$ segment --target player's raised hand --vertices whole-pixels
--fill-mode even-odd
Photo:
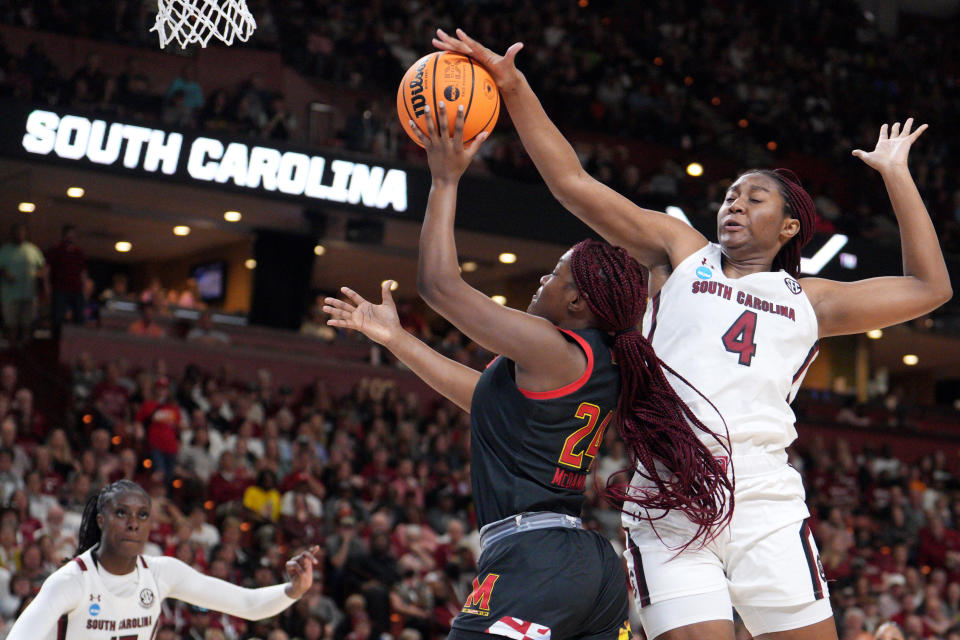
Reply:
[[[441,29],[437,29],[437,37],[432,39],[432,44],[439,49],[469,56],[476,60],[488,70],[501,91],[509,91],[521,80],[522,76],[515,65],[515,58],[517,54],[523,47],[523,43],[519,42],[515,43],[508,48],[504,55],[497,54],[470,37],[461,29],[457,28],[455,37],[446,33]]]
[[[296,555],[286,563],[285,568],[290,580],[285,592],[288,597],[298,599],[308,591],[312,584],[314,568],[320,564],[319,558],[315,555],[319,552],[319,546],[315,546],[310,549]]]
[[[893,124],[889,129],[887,124],[882,125],[875,149],[869,153],[859,149],[852,151],[853,155],[861,159],[869,166],[882,173],[890,170],[907,167],[907,161],[909,150],[914,141],[927,129],[927,124],[922,124],[915,130],[911,132],[914,122],[913,118],[907,118],[902,130],[899,122]]]
[[[376,306],[348,287],[340,288],[347,300],[325,297],[323,311],[331,316],[327,324],[334,327],[339,327],[359,331],[375,342],[385,346],[397,335],[404,331],[399,322],[397,311],[390,290],[393,280],[385,280],[382,286],[382,303]]]
[[[464,146],[463,137],[465,114],[463,106],[458,106],[453,135],[450,135],[446,126],[442,126],[438,132],[435,120],[446,123],[448,119],[445,101],[440,101],[437,106],[437,118],[432,118],[429,105],[425,107],[427,133],[425,134],[410,120],[410,127],[426,150],[429,167],[434,180],[458,181],[475,156],[483,142],[489,136],[489,132],[482,132]]]

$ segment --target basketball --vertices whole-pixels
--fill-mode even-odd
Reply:
[[[494,80],[483,67],[468,57],[447,52],[434,52],[420,59],[409,68],[404,75],[397,94],[397,107],[399,119],[405,131],[418,145],[423,146],[409,124],[410,119],[425,135],[427,131],[425,108],[429,106],[433,117],[437,118],[437,102],[445,101],[449,132],[453,134],[458,107],[462,105],[465,111],[464,142],[468,142],[481,132],[490,132],[496,124],[500,108],[500,96]]]

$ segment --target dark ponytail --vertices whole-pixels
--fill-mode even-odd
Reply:
[[[97,521],[97,516],[103,511],[104,507],[122,493],[131,492],[141,493],[150,503],[149,494],[138,484],[129,480],[123,479],[105,486],[97,493],[90,496],[87,501],[84,508],[78,538],[78,546],[75,555],[79,556],[87,550],[100,543],[102,536],[102,531]]]
[[[611,475],[603,492],[610,501],[635,503],[645,510],[639,517],[655,522],[672,510],[680,510],[696,527],[696,533],[684,548],[698,539],[706,541],[731,519],[733,504],[733,485],[724,468],[698,436],[697,431],[710,435],[729,457],[729,442],[722,439],[701,422],[672,388],[650,343],[637,329],[646,307],[647,289],[641,267],[624,249],[593,240],[585,240],[574,247],[570,262],[576,285],[599,321],[599,328],[615,334],[613,350],[620,369],[621,389],[615,417],[620,435],[626,446],[632,466]],[[629,486],[629,477],[633,472],[653,484],[649,491]],[[626,475],[627,483],[616,480]]]

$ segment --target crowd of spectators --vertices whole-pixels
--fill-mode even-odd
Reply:
[[[0,367],[0,613],[8,624],[52,571],[73,554],[85,497],[108,482],[124,478],[143,484],[153,499],[153,522],[148,553],[175,555],[198,569],[242,585],[257,586],[281,581],[283,562],[297,547],[319,544],[323,561],[313,590],[289,611],[272,620],[253,623],[167,601],[158,637],[313,639],[443,638],[471,587],[479,549],[469,481],[469,422],[467,416],[447,403],[427,404],[416,394],[400,394],[385,368],[383,378],[363,378],[341,398],[330,393],[322,375],[298,390],[276,385],[266,368],[247,384],[190,365],[178,376],[160,359],[141,369],[120,358],[101,362],[82,352],[71,369],[72,405],[64,416],[37,408],[13,365]],[[855,456],[845,442],[802,441],[790,456],[806,481],[811,527],[818,542],[842,640],[865,640],[883,621],[895,621],[911,639],[960,639],[960,486],[954,445],[911,465],[888,451],[863,450]],[[586,526],[603,532],[620,548],[619,512],[599,498],[592,481],[587,486]],[[596,471],[600,482],[627,464],[622,444],[611,430],[598,456]]]
[[[954,151],[960,147],[960,134],[949,126],[960,92],[951,66],[960,43],[960,20],[902,16],[897,34],[881,32],[873,16],[852,0],[837,3],[795,2],[786,5],[722,0],[707,2],[657,0],[638,7],[622,3],[515,0],[461,3],[384,0],[374,3],[260,0],[249,3],[259,27],[249,46],[278,50],[287,63],[309,78],[331,82],[345,92],[357,91],[356,110],[344,115],[332,143],[375,154],[424,160],[398,129],[392,97],[402,71],[427,50],[434,28],[460,26],[498,51],[517,39],[528,45],[518,61],[552,117],[577,140],[580,154],[591,172],[629,197],[652,206],[681,205],[700,223],[712,219],[718,195],[716,185],[687,179],[679,165],[670,161],[651,167],[619,141],[628,140],[708,161],[721,159],[737,168],[783,164],[783,159],[830,163],[831,171],[805,176],[818,200],[822,228],[873,239],[895,237],[894,223],[880,183],[849,154],[853,148],[870,145],[880,124],[913,116],[935,130],[911,156],[918,182],[949,250],[960,251],[960,185]],[[170,87],[153,87],[134,55],[117,78],[103,73],[94,59],[70,78],[61,78],[36,47],[21,60],[2,55],[6,92],[28,98],[58,101],[158,119],[171,124],[284,139],[297,134],[297,118],[287,110],[282,96],[264,92],[255,76],[241,87],[202,89],[190,76],[190,64]],[[0,13],[2,22],[139,46],[155,46],[155,34],[149,33],[156,7],[144,2],[119,2],[98,6],[34,1],[9,3]],[[503,125],[482,152],[484,167],[497,174],[537,179],[515,136]]]

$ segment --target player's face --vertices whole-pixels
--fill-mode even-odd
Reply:
[[[144,495],[133,491],[129,491],[120,494],[111,501],[106,503],[97,518],[102,532],[101,543],[102,550],[125,556],[134,556],[140,553],[148,538],[150,527],[150,503]]]
[[[565,316],[568,303],[576,296],[576,286],[570,266],[570,259],[572,255],[572,250],[568,250],[560,259],[552,272],[541,277],[540,286],[534,294],[528,307],[527,312],[547,319],[558,324]]]
[[[780,245],[780,234],[787,219],[784,210],[784,201],[776,181],[769,177],[758,173],[750,173],[742,176],[727,190],[723,203],[718,213],[718,241],[725,249],[752,249],[764,251],[770,250],[775,255]]]

